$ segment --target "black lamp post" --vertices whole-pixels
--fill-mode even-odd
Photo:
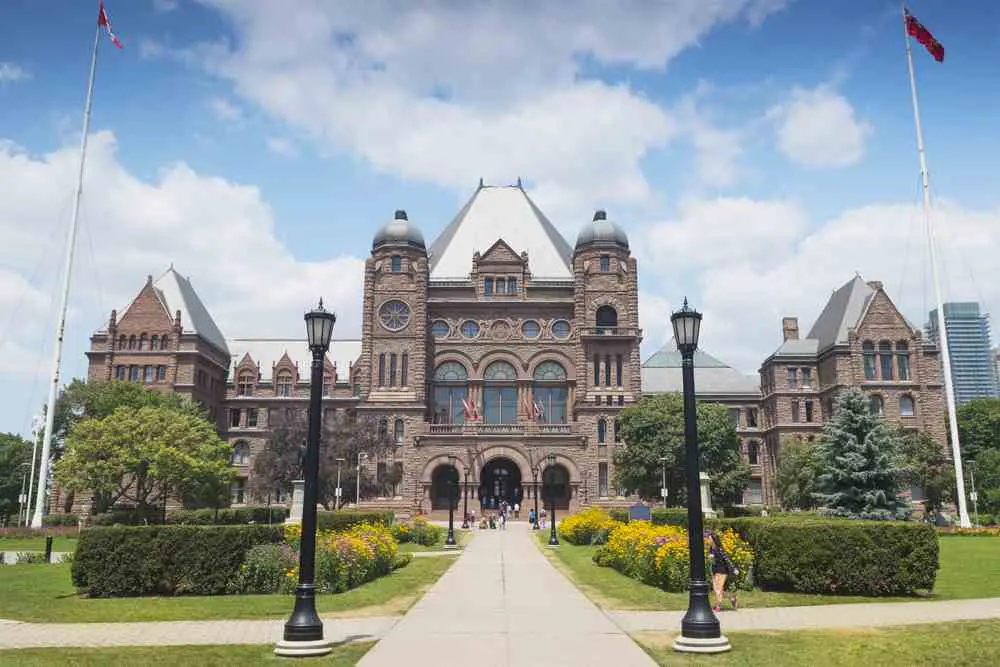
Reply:
[[[323,624],[316,611],[314,573],[315,567],[316,509],[318,490],[319,442],[321,425],[322,389],[324,369],[324,357],[329,347],[336,318],[334,314],[325,310],[320,299],[318,307],[305,315],[308,341],[312,356],[308,432],[308,437],[304,463],[304,493],[299,562],[299,581],[296,589],[294,610],[284,627],[283,641],[279,642],[274,651],[277,655],[290,656],[315,656],[329,653],[333,646],[323,638]]]
[[[456,465],[457,461],[457,456],[450,454],[448,458],[451,469],[448,476],[449,484],[449,520],[447,537],[445,543],[445,548],[454,548],[457,546],[454,535],[454,509],[457,499],[458,474]]]
[[[466,529],[470,528],[468,506],[468,491],[470,467],[466,466],[464,473],[464,478],[465,480],[463,492],[463,517],[462,528]]]
[[[677,346],[682,356],[682,375],[685,435],[688,525],[690,570],[689,605],[681,625],[681,634],[672,645],[675,650],[687,652],[716,653],[730,650],[728,639],[722,635],[719,622],[712,610],[709,601],[709,587],[706,580],[702,512],[700,493],[699,450],[697,436],[697,424],[693,359],[698,343],[702,314],[689,308],[686,297],[682,309],[672,314],[671,319]]]
[[[549,474],[550,479],[549,486],[549,497],[551,512],[551,527],[548,547],[558,547],[559,543],[557,535],[556,526],[555,489],[554,485],[556,456],[551,452],[547,457],[548,468],[551,472]]]
[[[539,469],[537,463],[531,467],[533,477],[534,503],[534,510],[535,520],[532,529],[539,530],[539,516],[538,495],[539,497],[538,479]]]

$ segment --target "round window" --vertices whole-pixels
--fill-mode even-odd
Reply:
[[[450,326],[445,320],[436,320],[431,327],[431,332],[433,337],[438,339],[445,338],[450,332]]]
[[[522,334],[527,338],[536,338],[540,332],[540,326],[538,322],[533,320],[527,320],[522,325]]]
[[[462,323],[461,330],[464,337],[473,338],[479,334],[480,329],[479,324],[472,320],[467,320]]]
[[[379,310],[379,316],[381,324],[387,329],[393,331],[401,330],[408,324],[410,317],[410,310],[406,303],[396,300],[393,300],[383,303]]]
[[[571,328],[569,322],[565,320],[556,320],[552,325],[552,332],[555,337],[561,339],[567,338],[570,334]]]

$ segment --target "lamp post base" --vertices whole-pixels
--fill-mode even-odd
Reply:
[[[672,647],[675,651],[682,652],[708,654],[721,653],[730,651],[732,647],[724,634],[714,638],[692,638],[681,635],[675,639]]]
[[[304,641],[295,641],[283,640],[278,642],[273,652],[275,655],[285,657],[313,657],[326,655],[332,652],[333,646],[330,641],[323,639],[322,640]]]

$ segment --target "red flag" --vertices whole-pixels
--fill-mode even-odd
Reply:
[[[99,6],[98,26],[104,27],[109,37],[115,46],[120,49],[124,47],[120,40],[114,32],[102,1]]]
[[[907,11],[905,16],[906,20],[906,25],[908,34],[913,37],[926,48],[936,61],[943,62],[944,58],[944,47],[918,20]]]

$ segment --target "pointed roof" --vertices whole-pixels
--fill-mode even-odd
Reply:
[[[848,329],[856,327],[871,297],[875,290],[857,273],[851,280],[833,293],[820,315],[812,327],[806,339],[816,339],[818,351],[833,345],[848,342]]]
[[[510,186],[488,186],[481,183],[473,195],[430,247],[430,279],[466,279],[470,273],[474,252],[484,252],[501,238],[517,252],[527,252],[530,272],[534,278],[551,279],[569,279],[573,277],[571,266],[572,247],[538,208],[520,185]]]
[[[697,349],[694,356],[696,394],[700,396],[717,395],[745,395],[760,396],[759,378],[746,375],[702,350]],[[642,390],[644,394],[678,392],[683,390],[681,370],[682,358],[672,337],[667,344],[643,363],[641,369]]]
[[[152,284],[171,319],[178,309],[181,313],[181,324],[183,333],[191,333],[196,334],[223,352],[230,354],[224,337],[188,279],[180,275],[172,266]]]

